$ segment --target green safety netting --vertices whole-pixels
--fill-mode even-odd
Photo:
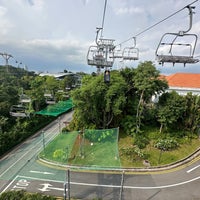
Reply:
[[[77,136],[79,132],[77,131],[72,131],[74,132],[61,133],[52,141],[47,145],[45,143],[44,147],[45,146],[43,150],[40,154],[40,157],[42,157],[49,161],[57,162],[65,164],[69,159],[70,155],[72,154],[71,152],[74,146],[74,142],[76,141]],[[45,142],[45,139],[44,140]]]
[[[118,149],[118,141],[119,129],[117,128],[112,128],[114,129],[92,130],[84,130],[82,134],[79,134],[78,138],[78,142],[74,143],[79,146],[78,151],[79,152],[73,152],[71,153],[75,153],[74,158],[71,162],[72,165],[81,166],[83,166],[96,169],[107,168],[120,168],[121,166]]]
[[[73,103],[71,99],[70,99],[66,101],[60,101],[57,103],[52,105],[48,105],[47,108],[46,108],[43,110],[36,112],[36,114],[44,115],[53,116],[57,116],[73,108]]]
[[[59,136],[54,139],[50,144],[46,146],[45,151],[41,152],[45,159],[58,162],[62,164],[66,164],[76,168],[82,168],[95,169],[120,168],[121,166],[118,149],[118,137],[119,131],[117,127],[112,129],[96,130],[89,130],[68,132],[59,134]]]

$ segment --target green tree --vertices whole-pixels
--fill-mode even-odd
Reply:
[[[167,128],[166,129],[170,126],[174,125],[178,120],[179,119],[183,117],[185,115],[183,115],[186,109],[186,104],[183,96],[178,95],[178,93],[174,91],[170,92],[172,93],[164,93],[160,98],[158,104],[158,121],[160,124],[160,132],[162,132],[163,128]]]
[[[136,69],[135,71],[134,82],[134,86],[136,89],[139,96],[139,99],[137,107],[136,118],[136,133],[140,130],[142,115],[144,110],[145,104],[146,104],[150,101],[152,96],[155,95],[157,95],[165,91],[168,86],[166,81],[161,79],[160,78],[160,74],[151,61],[145,61],[147,62],[140,63]]]
[[[44,77],[36,76],[33,80],[32,79],[30,83],[31,87],[31,90],[30,90],[28,95],[31,97],[34,107],[35,110],[38,111],[39,111],[41,107],[45,104],[44,92],[45,88],[45,79]]]
[[[67,88],[71,89],[74,85],[75,85],[76,81],[75,77],[72,75],[67,75],[69,76],[65,76],[64,80],[63,78],[64,83],[64,87],[65,85],[64,89]]]
[[[184,116],[184,127],[193,133],[198,130],[200,123],[200,96],[194,95],[191,94],[193,93],[189,93],[185,96],[186,106],[186,110]]]
[[[56,80],[56,78],[52,76],[46,76],[45,79],[46,79],[45,82],[45,89],[50,92],[51,92],[52,95],[55,95],[56,91],[58,90],[59,86],[58,80]]]
[[[4,125],[5,127],[8,120],[8,118],[3,116],[0,116],[0,135],[3,131]]]
[[[87,127],[106,128],[112,123],[114,119],[120,119],[120,115],[124,108],[126,99],[125,98],[126,84],[123,78],[118,71],[112,71],[111,76],[111,80],[110,84],[105,84],[103,79],[103,75],[95,76],[90,75],[86,76],[82,79],[82,87],[71,92],[72,97],[74,104],[76,108],[74,116],[74,123],[76,123],[77,128]]]

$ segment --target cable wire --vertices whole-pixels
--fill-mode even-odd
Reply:
[[[101,29],[102,27],[101,32],[101,37],[103,37],[103,30],[105,18],[106,8],[107,4],[107,0],[105,0],[104,8],[103,15],[102,24]]]
[[[177,11],[173,13],[167,17],[166,17],[158,22],[154,24],[149,27],[138,33],[134,36],[133,36],[122,42],[116,45],[117,46],[122,45],[122,44],[127,42],[133,39],[134,38],[135,38],[144,33],[148,31],[156,26],[172,17],[186,8],[191,5],[197,2],[199,0],[196,0],[186,6]]]

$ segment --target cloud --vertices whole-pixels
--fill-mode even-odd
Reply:
[[[84,5],[88,4],[89,0],[82,0],[82,1]]]
[[[44,0],[27,0],[29,5],[33,7],[34,7],[34,9],[38,10],[42,10],[44,5]]]
[[[1,38],[2,37],[6,35],[13,26],[11,22],[10,23],[9,19],[6,18],[7,10],[5,7],[1,6],[0,7],[0,31],[1,29],[0,34]]]
[[[70,40],[64,39],[54,40],[40,39],[37,39],[33,40],[24,40],[22,44],[22,47],[26,53],[26,54],[30,54],[35,51],[35,56],[40,57],[41,57],[50,61],[55,61],[57,60],[58,62],[62,61],[68,63],[66,62],[82,63],[86,61],[86,51],[85,44],[81,44],[80,41],[76,40]]]
[[[97,71],[95,67],[87,67],[86,57],[89,46],[94,42],[96,34],[95,29],[101,24],[102,20],[104,1],[100,0],[78,0],[74,1],[66,0],[52,1],[40,0],[0,0],[0,52],[6,52],[11,54],[18,60],[23,61],[33,69],[41,67],[41,70],[48,68],[49,71],[58,69],[67,66],[73,69],[80,69]],[[190,0],[150,0],[144,0],[140,1],[132,0],[107,0],[107,6],[103,34],[104,38],[110,38],[115,39],[115,45],[130,38],[143,31],[154,24],[190,3]],[[188,27],[188,10],[184,11],[141,34],[136,39],[137,47],[140,53],[140,60],[137,62],[126,62],[132,66],[136,66],[138,62],[148,60],[155,61],[155,52],[158,44],[163,34],[167,32],[177,32]],[[191,33],[196,33],[200,39],[199,5],[197,3]],[[123,48],[127,46],[133,45],[133,41],[131,40],[123,44]],[[198,41],[195,54],[200,55],[200,46]],[[174,69],[183,69],[181,68],[170,68],[170,71]],[[120,63],[116,60],[115,66]],[[197,72],[200,69],[196,67]]]
[[[144,10],[138,7],[126,7],[122,8],[119,8],[115,10],[116,14],[119,15],[125,15],[126,14],[131,15],[140,14],[144,12]]]

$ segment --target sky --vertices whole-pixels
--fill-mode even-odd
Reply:
[[[87,65],[87,53],[90,46],[95,44],[96,31],[96,27],[101,27],[102,23],[104,7],[104,0],[9,0],[0,0],[0,53],[6,53],[13,56],[9,60],[9,64],[18,67],[22,67],[26,66],[29,71],[57,73],[66,70],[74,72],[80,72],[91,73],[96,71],[96,67]],[[114,45],[118,48],[120,43],[122,48],[133,46],[133,40],[129,38],[136,37],[136,46],[139,50],[139,61],[123,61],[116,58],[112,69],[119,69],[125,66],[137,68],[138,63],[151,60],[162,74],[184,73],[200,73],[200,63],[183,65],[176,63],[174,67],[171,63],[165,63],[164,66],[159,65],[156,59],[155,53],[161,38],[165,33],[176,33],[187,30],[189,26],[189,14],[188,9],[181,9],[196,0],[107,0],[107,3],[103,28],[102,37],[106,39],[114,39]],[[200,59],[200,28],[200,0],[191,5],[196,7],[194,11],[192,27],[189,33],[195,34],[199,37],[195,51],[194,56]],[[5,59],[0,55],[0,65],[5,65]],[[162,22],[162,20],[179,11],[177,14]],[[160,23],[146,31],[145,30],[159,22]],[[181,37],[180,43],[186,38]],[[192,39],[186,39],[191,41],[186,42],[193,43]],[[177,51],[181,54],[182,49]]]

